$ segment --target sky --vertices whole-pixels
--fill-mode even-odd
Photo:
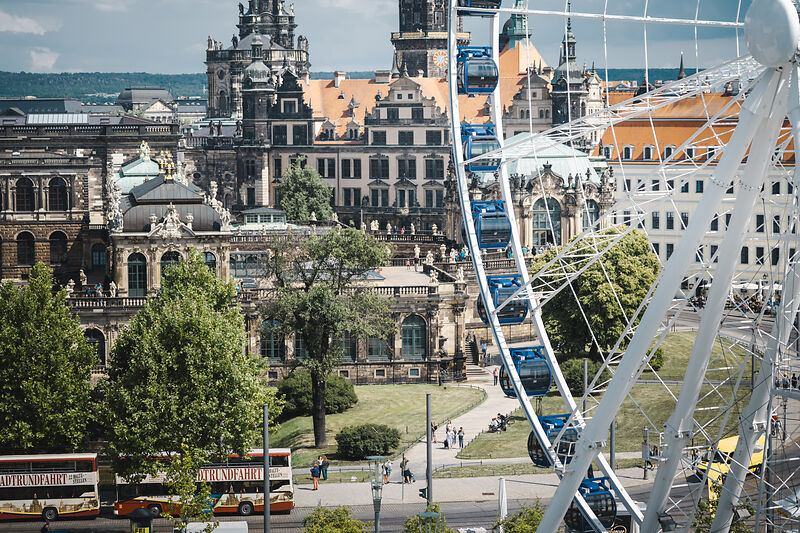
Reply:
[[[229,45],[238,17],[238,0],[0,0],[0,70],[36,72],[117,72],[196,73],[206,71],[203,64],[208,35]],[[312,71],[371,71],[391,68],[392,52],[390,33],[398,28],[398,0],[296,0],[297,34],[309,38]],[[578,41],[578,62],[613,68],[639,68],[647,64],[653,67],[676,67],[683,51],[687,56],[687,66],[708,67],[736,56],[735,30],[698,29],[696,42],[694,27],[648,25],[646,49],[643,24],[639,23],[610,23],[604,28],[600,22],[577,18],[572,25]],[[601,13],[605,7],[609,14],[643,15],[646,4],[650,16],[733,21],[742,19],[751,0],[615,0],[573,0],[572,9],[577,12]],[[563,17],[538,15],[528,19],[534,43],[549,64],[557,63],[565,22]],[[471,20],[465,28],[473,33],[473,45],[487,44],[486,22]],[[527,0],[531,8],[564,11],[566,0]],[[511,7],[513,0],[503,0],[503,7]],[[742,55],[746,49],[742,39],[740,45]]]

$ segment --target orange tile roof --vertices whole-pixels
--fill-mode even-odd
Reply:
[[[384,98],[388,95],[390,84],[378,83],[373,79],[344,79],[336,88],[333,80],[311,80],[308,84],[302,83],[306,102],[312,107],[315,117],[330,120],[336,125],[336,130],[341,138],[346,134],[346,126],[352,119],[363,126],[366,113],[372,110],[376,103],[376,97],[380,92]],[[525,81],[526,64],[547,67],[545,61],[533,45],[521,43],[512,50],[505,49],[500,55],[500,87],[501,101],[509,104]],[[410,78],[420,84],[423,96],[427,98],[434,98],[438,106],[449,115],[450,108],[448,83],[444,78]],[[475,123],[485,123],[489,121],[489,112],[485,109],[486,97],[478,96],[471,98],[462,95],[459,100],[462,119]],[[353,98],[358,105],[351,119],[349,105]],[[344,140],[325,143],[334,144],[345,142]]]

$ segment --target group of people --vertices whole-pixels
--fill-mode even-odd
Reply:
[[[798,385],[800,384],[800,380],[796,373],[792,373],[791,378],[789,377],[787,373],[784,373],[782,378],[776,378],[776,387],[784,389],[798,389]]]
[[[312,464],[312,466],[310,470],[312,478],[313,490],[318,490],[320,477],[325,481],[327,481],[327,475],[329,464],[326,456],[322,455]]]
[[[492,418],[491,422],[489,424],[489,432],[505,431],[507,428],[507,416],[498,413],[496,417]]]

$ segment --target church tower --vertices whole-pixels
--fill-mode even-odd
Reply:
[[[445,77],[447,69],[448,13],[449,5],[448,0],[399,0],[399,32],[393,33],[391,41],[395,48],[401,71],[405,69],[412,78],[420,73],[426,77]],[[469,42],[469,33],[463,33],[463,20],[458,20],[459,46],[466,46]]]

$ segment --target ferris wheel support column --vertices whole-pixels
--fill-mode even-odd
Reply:
[[[782,77],[780,72],[772,71],[760,80],[748,98],[742,110],[739,122],[712,176],[709,188],[698,203],[694,216],[670,259],[663,270],[652,298],[616,371],[591,420],[586,426],[577,443],[575,456],[569,464],[539,527],[539,531],[547,533],[556,531],[589,466],[604,444],[609,426],[636,381],[636,377],[677,291],[682,283],[687,268],[691,263],[710,223],[720,204],[728,187],[729,180],[735,175],[751,141],[772,111],[772,104]]]
[[[658,531],[658,516],[663,512],[677,471],[681,463],[685,446],[692,437],[695,423],[694,416],[698,398],[701,392],[712,350],[722,318],[730,287],[736,270],[737,262],[752,216],[784,120],[789,72],[780,72],[780,81],[774,98],[771,104],[772,113],[758,130],[751,147],[745,168],[740,179],[740,186],[732,212],[732,217],[719,249],[719,259],[714,274],[708,299],[700,323],[675,409],[664,427],[665,441],[664,460],[659,466],[647,506],[643,531]]]
[[[768,409],[772,380],[773,364],[780,360],[785,350],[792,329],[793,319],[797,314],[800,307],[800,263],[796,262],[791,263],[784,287],[784,296],[780,304],[779,311],[760,368],[749,403],[740,416],[738,432],[739,438],[711,528],[711,533],[727,531],[731,526],[734,506],[739,500],[749,463],[758,440],[766,431],[769,414]],[[796,64],[793,71],[790,93],[790,105],[789,118],[792,125],[793,138],[797,141],[800,137],[800,70]],[[793,178],[795,216],[800,205],[800,166],[796,166]]]

